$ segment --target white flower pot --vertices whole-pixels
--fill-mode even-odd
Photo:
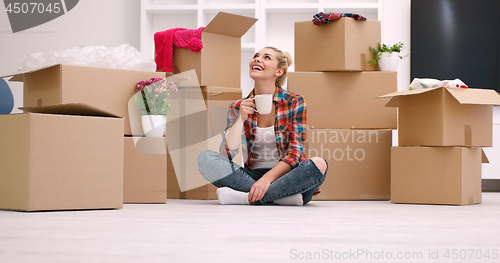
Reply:
[[[162,115],[142,115],[142,123],[143,131],[146,137],[163,137],[165,133],[167,120],[166,116]]]
[[[393,52],[392,53],[388,52],[384,52],[380,54],[380,60],[378,60],[378,63],[381,71],[397,71],[398,63],[400,59],[399,57],[399,53]]]

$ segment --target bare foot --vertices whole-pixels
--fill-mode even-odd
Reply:
[[[316,192],[312,195],[315,196],[321,193],[321,190],[319,189],[316,191],[314,191]]]

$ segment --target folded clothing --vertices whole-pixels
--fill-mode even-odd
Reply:
[[[411,83],[409,89],[411,90],[429,88],[436,88],[440,87],[451,88],[468,88],[468,86],[458,78],[454,80],[441,80],[425,78],[415,78]]]
[[[202,50],[203,46],[201,39],[201,33],[205,27],[201,27],[197,29],[173,28],[168,30],[154,33],[154,36],[156,55],[155,61],[157,65],[157,69],[162,69],[163,72],[172,72],[173,64],[173,45],[174,45],[180,48],[188,48],[194,52],[198,52]]]
[[[313,16],[313,20],[312,20],[314,24],[319,26],[320,25],[327,24],[334,21],[338,20],[343,17],[350,17],[356,20],[366,21],[367,19],[364,17],[358,14],[348,13],[325,13],[321,12]]]

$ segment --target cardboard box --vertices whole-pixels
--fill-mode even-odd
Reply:
[[[393,147],[391,153],[391,203],[400,203],[429,204],[464,205],[476,204],[481,203],[481,163],[488,162],[486,157],[480,148],[452,147]]]
[[[357,71],[378,70],[378,66],[370,67],[368,61],[374,59],[373,53],[369,50],[370,46],[376,48],[381,41],[381,25],[380,21],[366,20],[368,21],[357,21],[351,18],[343,18],[327,24],[318,26],[314,25],[312,21],[298,22],[295,23],[295,71]]]
[[[198,88],[182,88],[172,97],[171,108],[168,114],[172,116],[167,125],[168,160],[167,167],[167,198],[203,199],[216,199],[215,190],[216,188],[203,178],[198,169],[197,158],[202,151],[209,149],[218,152],[227,123],[227,114],[231,103],[243,97],[240,89],[210,86]],[[242,156],[236,156],[235,161],[240,160]]]
[[[94,209],[121,208],[123,203],[123,119],[111,114],[83,104],[64,105],[29,108],[22,108],[32,113],[5,115],[0,115],[0,209],[28,211]]]
[[[306,147],[306,156],[309,158],[317,156],[324,158],[328,162],[329,168],[325,181],[320,188],[323,191],[312,200],[390,200],[390,154],[392,143],[392,130],[360,130],[338,129],[308,129]]]
[[[128,103],[132,96],[136,93],[135,86],[139,81],[147,80],[153,77],[157,77],[166,78],[166,73],[126,70],[91,67],[58,64],[57,65],[41,68],[20,70],[16,72],[0,76],[0,78],[12,76],[11,81],[19,81],[24,82],[24,94],[23,107],[31,107],[75,103],[83,103],[106,111],[118,116],[125,118],[125,126],[124,135],[132,135],[131,130],[128,109]]]
[[[386,106],[399,108],[399,146],[453,146],[486,147],[492,147],[492,119],[493,105],[500,105],[500,96],[494,90],[447,88],[429,88],[392,93],[380,97],[383,98],[392,98]]]
[[[179,185],[180,185],[177,179],[170,155],[167,155],[167,198],[172,199],[184,199],[207,200],[217,200],[216,188],[218,188],[211,184],[208,184],[189,190],[181,192]]]
[[[166,138],[144,137],[124,137],[124,178],[123,203],[166,203],[167,195],[167,177]]]
[[[219,12],[207,26],[202,30],[201,40],[203,44],[203,49],[199,52],[193,52],[188,49],[179,48],[174,46],[173,53],[173,73],[178,73],[190,70],[195,69],[197,73],[200,86],[209,86],[240,87],[241,47],[241,38],[253,25],[258,20],[254,18],[236,15],[223,12]]]
[[[393,92],[397,91],[397,77],[396,72],[385,72],[377,71],[375,72],[290,72],[288,76],[288,89],[303,96],[307,104],[307,123],[309,128],[327,128],[336,129],[340,128],[371,129],[397,129],[397,110],[385,107],[388,100],[382,101],[376,98],[391,91]]]

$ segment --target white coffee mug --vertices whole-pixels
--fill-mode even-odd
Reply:
[[[271,113],[273,104],[273,94],[262,94],[260,95],[256,95],[254,96],[254,100],[256,107],[256,111],[260,114],[267,114]]]

